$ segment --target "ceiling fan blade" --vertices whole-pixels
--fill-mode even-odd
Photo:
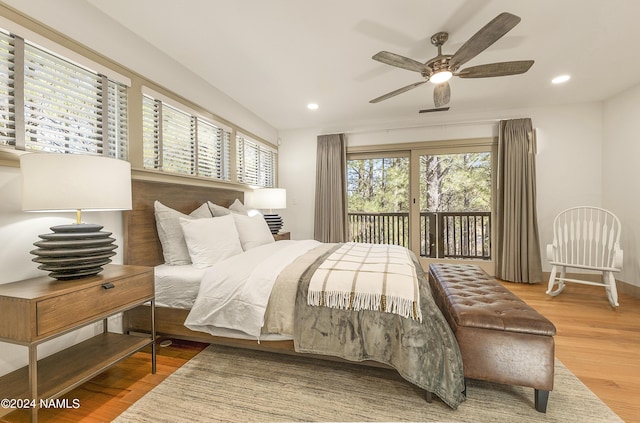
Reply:
[[[449,103],[450,99],[450,86],[448,82],[442,82],[444,83],[437,84],[434,89],[434,104],[437,109]]]
[[[482,28],[476,33],[465,43],[461,46],[451,59],[449,68],[456,69],[476,56],[494,43],[503,36],[520,22],[521,18],[510,13],[504,12],[499,15]]]
[[[521,74],[527,72],[535,62],[532,60],[528,60],[524,61],[515,61],[495,63],[475,66],[463,69],[454,75],[463,78],[479,78],[503,76]]]
[[[369,103],[377,103],[405,92],[417,87],[429,81],[425,80],[424,80],[401,88],[381,96],[369,101]]]
[[[447,111],[451,108],[449,107],[438,107],[440,108],[436,108],[419,110],[419,113],[425,113],[434,112]]]
[[[385,51],[381,51],[373,56],[372,59],[393,66],[401,68],[412,71],[423,72],[426,68],[424,64],[415,60],[393,53]]]

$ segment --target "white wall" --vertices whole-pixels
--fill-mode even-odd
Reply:
[[[605,102],[603,112],[603,143],[602,147],[603,177],[603,206],[616,214],[622,222],[621,246],[624,252],[624,259],[623,268],[618,279],[640,286],[640,249],[638,245],[640,238],[640,190],[637,185],[640,178],[640,134],[638,129],[640,125],[640,85],[629,89]]]
[[[545,252],[546,244],[552,242],[551,224],[556,214],[567,207],[586,204],[600,206],[602,202],[602,176],[601,163],[602,141],[602,107],[600,103],[583,104],[479,114],[466,116],[466,123],[453,123],[434,126],[384,130],[380,129],[359,129],[351,133],[346,129],[348,146],[354,146],[443,140],[497,136],[497,122],[489,116],[504,118],[531,117],[537,132],[538,147],[537,162],[537,193],[543,268],[549,270]],[[288,208],[280,212],[293,239],[313,238],[315,167],[317,135],[325,133],[320,129],[281,131],[279,176],[280,186],[287,189]]]
[[[279,211],[284,221],[283,230],[290,231],[292,239],[313,239],[313,225],[315,201],[316,157],[316,138],[321,132],[315,129],[306,129],[302,130],[295,130],[281,131],[278,154],[278,178],[279,186],[287,189],[287,208]]]

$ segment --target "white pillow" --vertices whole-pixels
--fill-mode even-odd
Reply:
[[[209,200],[207,203],[213,217],[221,217],[229,214],[232,212],[227,208],[223,207],[213,203]]]
[[[257,215],[261,215],[263,214],[259,211],[255,209],[250,208],[244,205],[241,201],[237,199],[229,206],[228,210],[234,213],[251,216]]]
[[[232,213],[240,239],[244,251],[266,244],[275,242],[274,238],[265,220],[262,215],[250,216]]]
[[[232,215],[219,217],[200,219],[179,218],[193,266],[197,268],[203,268],[211,266],[218,262],[243,252],[238,233]]]
[[[190,264],[191,260],[180,223],[179,218],[211,218],[211,213],[206,203],[203,204],[187,216],[185,214],[168,207],[156,200],[154,203],[154,207],[157,230],[162,247],[165,264],[170,265],[177,265]]]
[[[248,215],[250,209],[243,205],[243,204],[240,200],[236,199],[229,207],[228,209],[232,212],[244,215]]]

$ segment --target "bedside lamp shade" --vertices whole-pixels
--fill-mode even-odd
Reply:
[[[272,233],[277,234],[283,225],[283,219],[277,214],[272,213],[273,209],[286,209],[286,190],[281,188],[264,188],[253,191],[253,197],[250,202],[250,206],[259,209],[268,209],[269,213],[263,215]]]
[[[94,275],[102,271],[102,266],[110,263],[116,247],[110,232],[101,232],[102,226],[82,223],[81,211],[114,211],[131,209],[131,171],[129,162],[106,157],[71,154],[37,153],[21,155],[20,162],[22,178],[22,210],[27,211],[59,212],[76,211],[76,224],[51,226],[52,233],[39,236],[42,240],[33,244],[39,248],[30,252],[37,256],[33,261],[40,263],[39,269],[50,271],[50,276],[59,279],[71,279]]]
[[[22,210],[27,211],[74,211],[81,210],[88,211],[127,210],[131,209],[131,175],[130,164],[123,160],[88,155],[31,153],[21,156],[20,161],[22,176]]]
[[[281,188],[264,188],[262,189],[258,189],[253,192],[253,198],[250,206],[259,209],[286,209],[286,190]]]

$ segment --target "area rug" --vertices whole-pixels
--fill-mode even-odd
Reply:
[[[551,393],[546,415],[535,411],[533,389],[472,381],[467,382],[467,399],[454,411],[435,397],[432,403],[426,403],[424,391],[405,381],[393,370],[368,367],[308,358],[216,346],[209,346],[119,416],[114,422],[196,422],[357,421],[488,422],[623,422],[620,418],[602,402],[561,363],[556,360],[554,389]]]

